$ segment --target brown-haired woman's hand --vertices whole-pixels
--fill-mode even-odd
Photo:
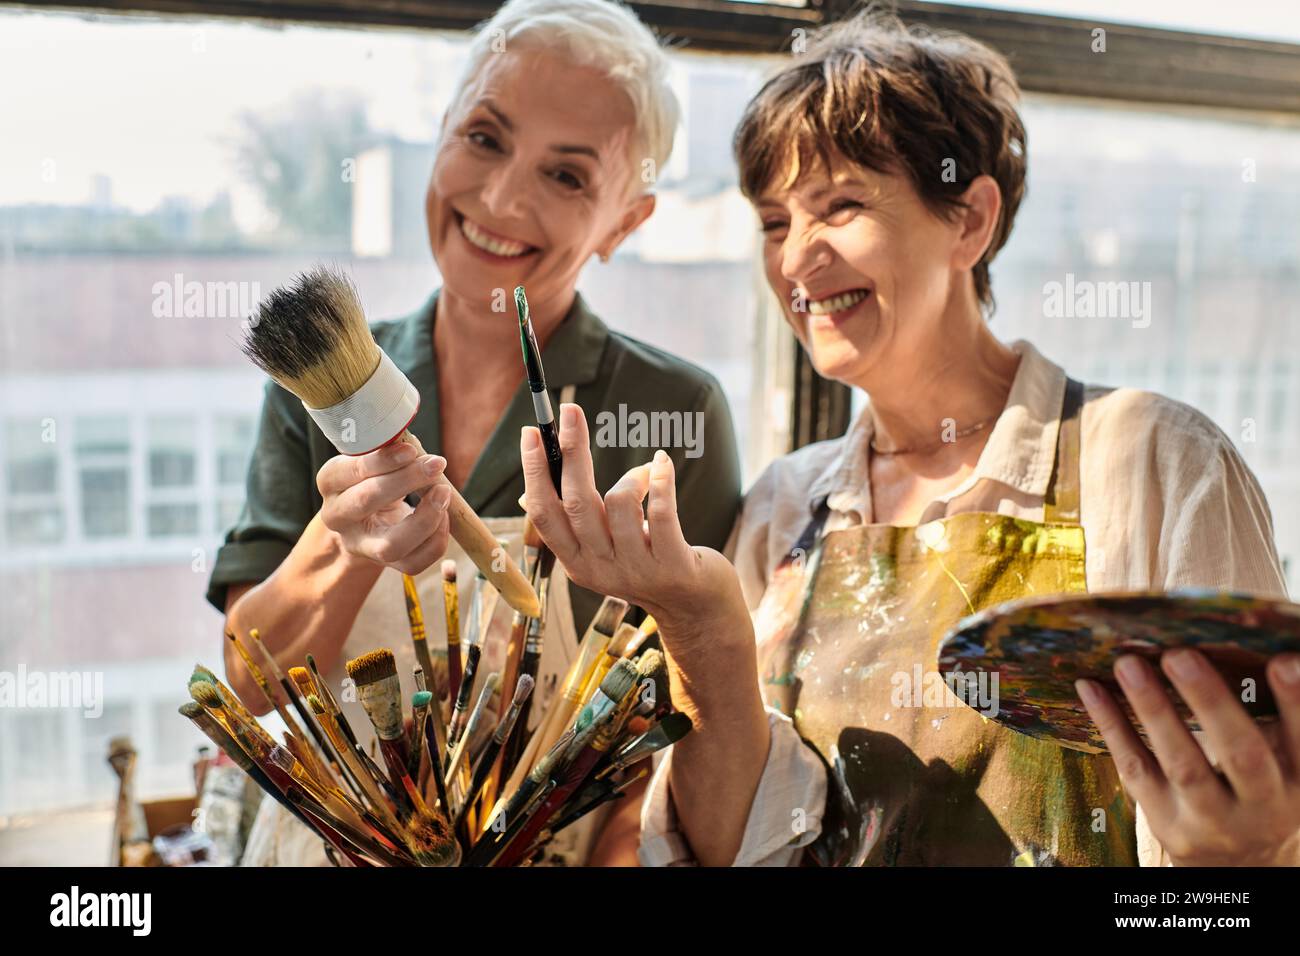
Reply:
[[[1278,725],[1259,726],[1205,656],[1188,647],[1165,652],[1160,667],[1199,721],[1209,749],[1219,759],[1218,773],[1179,715],[1162,682],[1145,660],[1131,654],[1119,659],[1114,669],[1118,682],[1151,741],[1148,749],[1110,693],[1099,683],[1080,680],[1075,686],[1108,746],[1125,789],[1143,807],[1153,834],[1176,864],[1210,866],[1253,865],[1300,865],[1300,654],[1277,655],[1268,663],[1267,678],[1281,712]]]
[[[537,428],[523,428],[521,447],[528,516],[573,582],[598,593],[620,597],[653,613],[668,643],[678,643],[711,633],[743,631],[743,639],[752,642],[748,613],[735,569],[718,551],[686,543],[677,514],[674,465],[668,455],[658,450],[650,463],[630,469],[603,497],[597,492],[587,422],[578,405],[561,405],[559,434],[563,458],[562,493],[557,495]]]
[[[691,718],[695,730],[673,746],[671,792],[683,833],[696,858],[704,865],[730,865],[741,848],[750,807],[767,759],[771,734],[759,690],[754,632],[735,568],[718,552],[686,543],[677,516],[674,467],[668,456],[659,450],[651,463],[630,470],[602,498],[595,488],[588,429],[580,408],[567,403],[561,407],[560,443],[563,456],[562,497],[556,493],[537,428],[525,428],[521,440],[527,511],[535,527],[575,583],[600,593],[616,596],[643,607],[656,617],[668,661],[673,704]]]

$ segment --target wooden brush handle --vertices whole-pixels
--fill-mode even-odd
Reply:
[[[540,614],[540,606],[536,593],[515,563],[507,557],[498,561],[495,556],[500,545],[489,529],[445,476],[441,475],[437,480],[447,484],[451,491],[448,509],[451,536],[459,543],[469,557],[513,609],[533,618]],[[408,430],[397,439],[413,445],[421,455],[425,453],[420,441]]]

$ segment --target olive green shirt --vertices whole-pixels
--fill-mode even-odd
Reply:
[[[630,468],[648,461],[658,446],[670,454],[677,470],[678,507],[685,538],[692,544],[723,549],[739,507],[741,476],[730,410],[717,380],[704,370],[660,350],[609,329],[578,297],[542,352],[553,403],[565,385],[576,385],[575,400],[585,412],[592,438],[597,489],[604,493]],[[324,462],[339,453],[309,417],[298,399],[274,382],[268,382],[248,475],[246,499],[240,517],[217,554],[206,597],[223,614],[228,585],[263,581],[280,565],[322,503],[315,479]],[[524,485],[519,453],[520,428],[536,421],[520,358],[521,383],[460,491],[471,507],[483,517],[519,516]],[[423,400],[409,428],[429,453],[442,453],[433,334],[437,291],[424,306],[408,317],[372,324],[377,342],[417,388]],[[576,632],[582,634],[602,599],[587,590],[572,588]],[[684,425],[689,415],[693,430],[659,428],[658,443],[647,423],[655,413],[677,413]]]

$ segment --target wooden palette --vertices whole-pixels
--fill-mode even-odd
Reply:
[[[1165,681],[1157,665],[1162,652],[1177,647],[1195,647],[1213,663],[1230,687],[1242,689],[1244,706],[1258,720],[1271,720],[1278,712],[1264,673],[1268,658],[1280,652],[1300,652],[1300,604],[1225,592],[1196,590],[1165,593],[1086,594],[1018,599],[992,607],[963,619],[942,640],[937,667],[942,674],[986,672],[997,677],[997,712],[985,715],[1021,733],[1084,752],[1105,753],[1106,746],[1074,689],[1076,679],[1090,679],[1106,686],[1130,717],[1139,733],[1144,733],[1113,677],[1113,662],[1126,653],[1146,658]],[[1172,700],[1191,730],[1200,726],[1175,691]],[[949,683],[960,696],[962,682]]]

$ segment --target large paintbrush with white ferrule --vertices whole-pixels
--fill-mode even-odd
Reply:
[[[345,276],[322,267],[300,276],[292,286],[278,289],[262,302],[241,346],[246,355],[273,379],[300,399],[314,422],[341,453],[354,456],[368,453],[396,441],[405,441],[424,454],[420,441],[407,429],[421,403],[418,390],[375,342],[353,286]],[[496,538],[444,476],[437,477],[451,487],[448,513],[451,535],[512,608],[531,616],[538,614],[538,596],[513,561],[500,560]]]

